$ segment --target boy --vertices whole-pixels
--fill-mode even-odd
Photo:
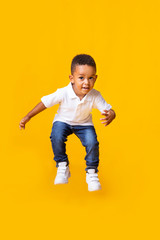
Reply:
[[[82,144],[86,149],[86,156],[85,158],[87,167],[86,168],[86,183],[87,181],[89,191],[101,190],[101,185],[98,178],[99,152],[99,144],[93,123],[91,114],[92,108],[97,108],[105,117],[101,119],[106,126],[112,122],[116,115],[110,104],[108,104],[97,90],[93,89],[97,77],[96,72],[96,64],[94,60],[90,55],[84,54],[79,54],[74,57],[71,64],[71,76],[69,74],[70,84],[63,88],[57,89],[57,91],[49,95],[42,97],[40,103],[20,121],[19,127],[25,129],[25,124],[34,116],[45,109],[59,103],[59,109],[53,121],[52,131],[50,137],[54,154],[54,160],[56,161],[57,173],[54,184],[61,184],[68,183],[68,178],[70,177],[69,164],[68,158],[66,152],[66,142],[69,135],[73,133],[81,140]]]

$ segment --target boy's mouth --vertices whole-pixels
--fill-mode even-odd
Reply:
[[[82,89],[89,90],[89,87],[82,87]]]

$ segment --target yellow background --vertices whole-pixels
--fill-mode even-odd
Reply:
[[[48,1],[15,1],[2,2],[0,10],[1,28],[1,113],[1,169],[0,173],[1,201],[1,228],[2,239],[132,239],[159,239],[159,165],[159,136],[160,132],[159,123],[159,63],[160,50],[159,45],[160,21],[159,17],[160,9],[159,1],[124,1],[86,0],[76,1],[70,0]],[[93,111],[93,117],[100,144],[100,157],[99,176],[102,186],[102,191],[96,192],[88,192],[85,180],[85,151],[79,140],[73,135],[68,138],[67,151],[70,162],[71,177],[68,184],[56,186],[53,183],[56,171],[49,135],[51,131],[53,117],[57,110],[58,105],[46,110],[33,118],[26,126],[26,131],[19,131],[19,122],[40,100],[42,96],[50,94],[58,88],[66,86],[69,82],[70,67],[72,58],[79,53],[89,54],[96,60],[98,78],[94,88],[101,92],[107,102],[111,104],[117,115],[116,119],[106,128],[100,122],[101,115],[97,110]]]

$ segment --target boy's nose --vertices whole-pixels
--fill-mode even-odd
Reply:
[[[87,80],[86,78],[84,82],[86,83],[84,84],[86,84],[90,83],[89,82],[88,78]]]

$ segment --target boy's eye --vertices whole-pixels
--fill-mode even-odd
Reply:
[[[78,77],[81,79],[83,79],[83,77]],[[93,79],[93,77],[90,77],[90,79]]]

